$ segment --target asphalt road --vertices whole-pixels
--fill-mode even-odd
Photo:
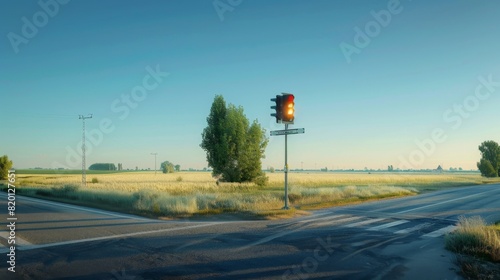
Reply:
[[[310,216],[278,221],[162,221],[16,196],[15,231],[16,242],[15,259],[15,272],[8,271],[10,249],[8,243],[10,230],[4,226],[0,234],[0,279],[44,279],[61,278],[84,279],[261,279],[460,279],[451,254],[444,249],[444,235],[452,230],[459,216],[481,216],[488,222],[500,221],[500,185],[488,185],[453,189],[416,196],[317,211]],[[12,222],[7,214],[7,195],[2,193],[0,199],[1,218],[4,225]]]

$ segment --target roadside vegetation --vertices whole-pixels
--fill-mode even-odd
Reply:
[[[498,279],[500,272],[500,223],[498,222],[494,225],[487,225],[481,217],[473,217],[469,218],[461,217],[459,221],[457,229],[452,233],[446,236],[446,248],[451,251],[457,253],[457,261],[461,269],[462,274],[469,279]]]
[[[284,204],[283,191],[283,173],[267,173],[269,179],[265,186],[260,186],[254,183],[219,183],[207,172],[181,172],[156,175],[152,172],[125,172],[87,175],[88,184],[85,189],[80,187],[81,176],[74,174],[27,174],[26,171],[18,170],[16,184],[17,193],[105,209],[156,217],[187,217],[208,214],[233,213],[254,218],[278,218],[300,214],[304,214],[304,210],[316,209],[373,200],[415,195],[423,192],[452,187],[479,184],[493,181],[476,174],[472,175],[420,174],[399,174],[383,173],[379,174],[325,173],[289,173],[289,195],[290,205],[296,209],[292,211],[281,210]]]

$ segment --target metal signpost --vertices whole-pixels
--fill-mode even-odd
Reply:
[[[272,98],[271,101],[276,102],[276,106],[272,106],[271,109],[275,109],[277,111],[270,115],[276,117],[276,123],[285,123],[285,130],[281,130],[271,131],[270,134],[272,136],[278,136],[285,135],[285,165],[284,169],[285,177],[285,187],[284,185],[285,196],[284,194],[285,205],[283,209],[289,209],[288,190],[288,173],[289,169],[287,159],[287,138],[289,134],[300,134],[305,133],[305,128],[292,129],[288,129],[289,124],[294,124],[294,94],[283,93],[282,95],[277,95],[276,98]]]

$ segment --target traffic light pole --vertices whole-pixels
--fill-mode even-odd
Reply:
[[[283,209],[287,210],[289,209],[288,190],[288,171],[287,152],[287,136],[288,136],[285,131],[285,169],[284,167],[285,178],[284,180],[285,184],[285,195],[284,199],[285,201],[285,205]],[[285,124],[285,130],[286,132],[288,129],[288,124]]]
[[[276,123],[285,123],[285,130],[271,131],[271,136],[285,135],[285,164],[284,171],[285,175],[284,182],[285,193],[284,198],[285,204],[283,209],[287,210],[289,209],[288,188],[288,174],[289,170],[287,158],[287,140],[288,134],[295,134],[304,133],[304,128],[288,130],[289,124],[294,124],[294,115],[295,111],[294,106],[294,95],[289,93],[282,93],[282,95],[276,95],[276,97],[270,100],[276,104],[270,108],[275,111],[270,115],[276,118]]]

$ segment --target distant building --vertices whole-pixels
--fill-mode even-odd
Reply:
[[[441,173],[443,172],[443,169],[440,164],[436,169],[435,171]]]

